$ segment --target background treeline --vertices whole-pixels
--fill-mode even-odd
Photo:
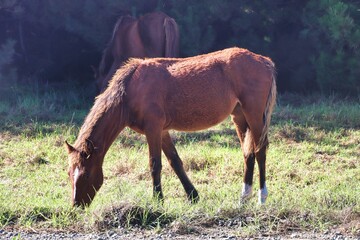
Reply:
[[[239,46],[270,57],[276,62],[278,73],[278,87],[282,92],[287,91],[305,93],[320,92],[324,94],[334,93],[338,94],[358,96],[360,92],[360,0],[274,0],[270,1],[250,0],[80,0],[64,0],[60,1],[44,0],[0,0],[0,86],[9,86],[14,83],[39,81],[44,82],[73,81],[83,84],[93,84],[91,65],[97,66],[100,60],[101,54],[111,35],[113,27],[118,17],[125,14],[137,16],[156,10],[163,11],[176,20],[180,27],[181,43],[181,56],[191,56],[233,46]]]

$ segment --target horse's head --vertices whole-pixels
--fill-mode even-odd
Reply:
[[[74,206],[82,206],[80,207],[88,206],[101,186],[103,182],[103,174],[101,166],[97,160],[98,154],[96,154],[96,150],[93,144],[90,140],[85,140],[84,146],[80,150],[72,146],[66,142],[66,147],[69,154],[69,168],[68,172],[70,180],[72,187],[72,202]]]

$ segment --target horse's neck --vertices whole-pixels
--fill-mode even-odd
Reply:
[[[79,145],[83,144],[85,141],[87,139],[93,142],[95,147],[96,147],[101,155],[105,155],[107,151],[113,142],[121,131],[125,127],[126,121],[126,116],[125,112],[121,103],[117,104],[118,105],[108,107],[103,111],[99,113],[94,110],[95,105],[87,117],[80,131],[77,143]]]

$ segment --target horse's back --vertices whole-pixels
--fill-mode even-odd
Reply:
[[[238,90],[234,88],[234,84],[229,73],[229,64],[232,60],[232,51],[221,51],[209,54],[182,59],[172,59],[160,58],[143,60],[134,75],[136,76],[131,82],[130,91],[128,95],[129,99],[133,107],[141,108],[140,112],[150,109],[149,105],[155,106],[156,105],[166,113],[168,120],[167,128],[186,131],[194,131],[207,128],[217,124],[224,120],[233,110],[239,101],[237,94]]]
[[[252,84],[254,89],[256,85],[267,85],[271,83],[274,65],[270,59],[241,48],[231,48],[220,51],[186,58],[151,58],[140,61],[136,75],[139,81],[143,82],[144,85],[149,85],[149,88],[161,86],[166,86],[170,83],[177,86],[169,86],[168,92],[175,88],[178,90],[183,90],[188,89],[188,91],[197,92],[209,91],[211,89],[219,89],[226,88],[226,92],[234,91],[238,96],[238,91],[243,90],[240,88],[245,88],[250,91]]]
[[[166,118],[164,128],[185,131],[195,131],[208,128],[219,123],[232,113],[238,104],[249,112],[258,111],[261,116],[265,110],[267,100],[272,82],[272,75],[268,65],[272,63],[269,59],[244,49],[232,48],[212,53],[183,59],[177,58],[157,58],[141,60],[128,85],[126,96],[129,108],[132,113],[132,119],[137,119],[137,122],[145,122],[150,114],[153,118],[154,113]]]

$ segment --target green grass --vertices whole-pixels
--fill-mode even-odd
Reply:
[[[243,173],[242,153],[233,127],[229,119],[220,125],[209,130],[196,133],[172,133],[178,150],[190,178],[200,193],[201,201],[193,206],[187,202],[185,193],[178,179],[163,158],[162,178],[165,200],[162,205],[152,199],[151,178],[149,172],[146,139],[128,129],[123,131],[107,153],[104,164],[105,181],[91,206],[84,211],[70,207],[70,185],[67,174],[67,155],[63,144],[64,140],[74,141],[84,118],[92,103],[91,91],[66,86],[64,91],[49,86],[25,88],[17,87],[0,91],[0,228],[73,230],[82,231],[105,230],[121,226],[130,228],[135,226],[159,231],[165,227],[184,233],[235,221],[239,222],[233,229],[237,236],[248,236],[261,232],[272,234],[292,230],[322,230],[338,225],[343,226],[350,234],[359,231],[360,211],[360,108],[359,101],[333,97],[284,95],[279,97],[279,103],[273,116],[267,162],[267,183],[269,190],[269,197],[266,206],[257,206],[256,195],[248,204],[240,206],[239,202]],[[255,190],[258,190],[258,174],[255,168]]]

